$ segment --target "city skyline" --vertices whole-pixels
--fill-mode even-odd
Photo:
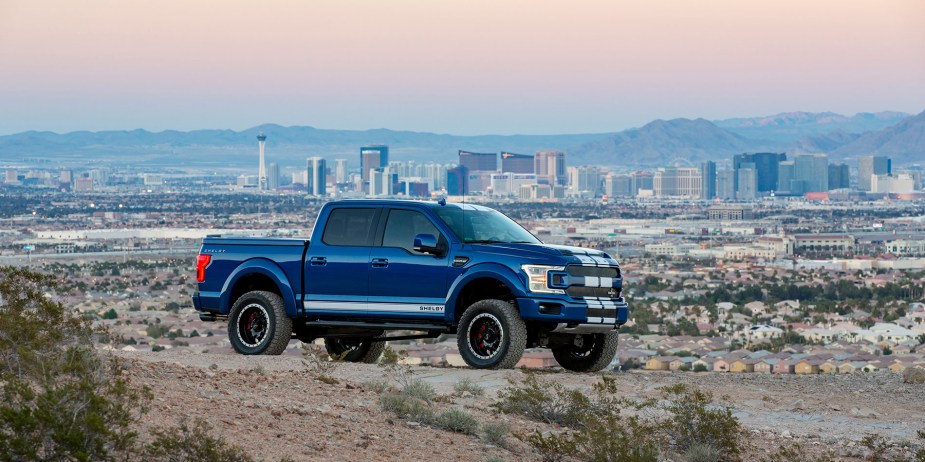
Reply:
[[[152,130],[221,127],[244,128],[270,120],[283,124],[362,129],[383,127],[443,133],[571,133],[610,132],[641,125],[649,120],[682,117],[728,118],[799,110],[850,113],[890,109],[915,113],[925,106],[925,61],[913,58],[925,55],[925,3],[898,0],[885,2],[664,2],[653,4],[590,1],[547,3],[541,6],[516,1],[473,5],[359,2],[268,3],[257,9],[244,2],[202,3],[160,2],[156,5],[131,3],[7,2],[0,8],[0,57],[6,64],[0,79],[0,99],[9,110],[0,115],[2,133],[144,128]],[[462,25],[478,34],[460,33]]]

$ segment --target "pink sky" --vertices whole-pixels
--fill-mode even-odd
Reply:
[[[616,131],[660,118],[703,117],[714,119],[801,110],[842,112],[897,110],[918,113],[925,108],[925,1],[896,1],[756,1],[734,0],[698,1],[480,1],[394,0],[144,1],[0,0],[0,134],[27,130],[244,128],[266,122],[334,128],[387,128],[458,133],[555,133]]]

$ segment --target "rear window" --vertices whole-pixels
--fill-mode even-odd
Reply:
[[[371,246],[373,234],[373,225],[376,209],[370,208],[340,208],[332,211],[328,218],[322,238],[324,244],[335,246]]]

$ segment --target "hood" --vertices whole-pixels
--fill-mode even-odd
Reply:
[[[467,247],[482,253],[490,253],[508,255],[529,258],[538,258],[565,257],[582,255],[609,258],[607,254],[598,250],[578,247],[544,244],[508,243],[500,243],[496,244],[466,244]]]

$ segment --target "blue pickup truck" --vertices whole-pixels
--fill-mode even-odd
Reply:
[[[461,357],[473,368],[512,368],[527,348],[548,347],[562,368],[583,372],[598,371],[609,365],[616,353],[619,327],[628,320],[628,306],[622,295],[622,275],[618,263],[604,251],[544,244],[510,217],[490,208],[468,204],[390,200],[353,200],[329,202],[322,207],[310,239],[206,236],[197,259],[198,290],[192,300],[203,321],[227,320],[230,343],[241,354],[281,354],[293,337],[307,343],[323,337],[328,352],[349,361],[376,363],[387,341],[456,334]]]

